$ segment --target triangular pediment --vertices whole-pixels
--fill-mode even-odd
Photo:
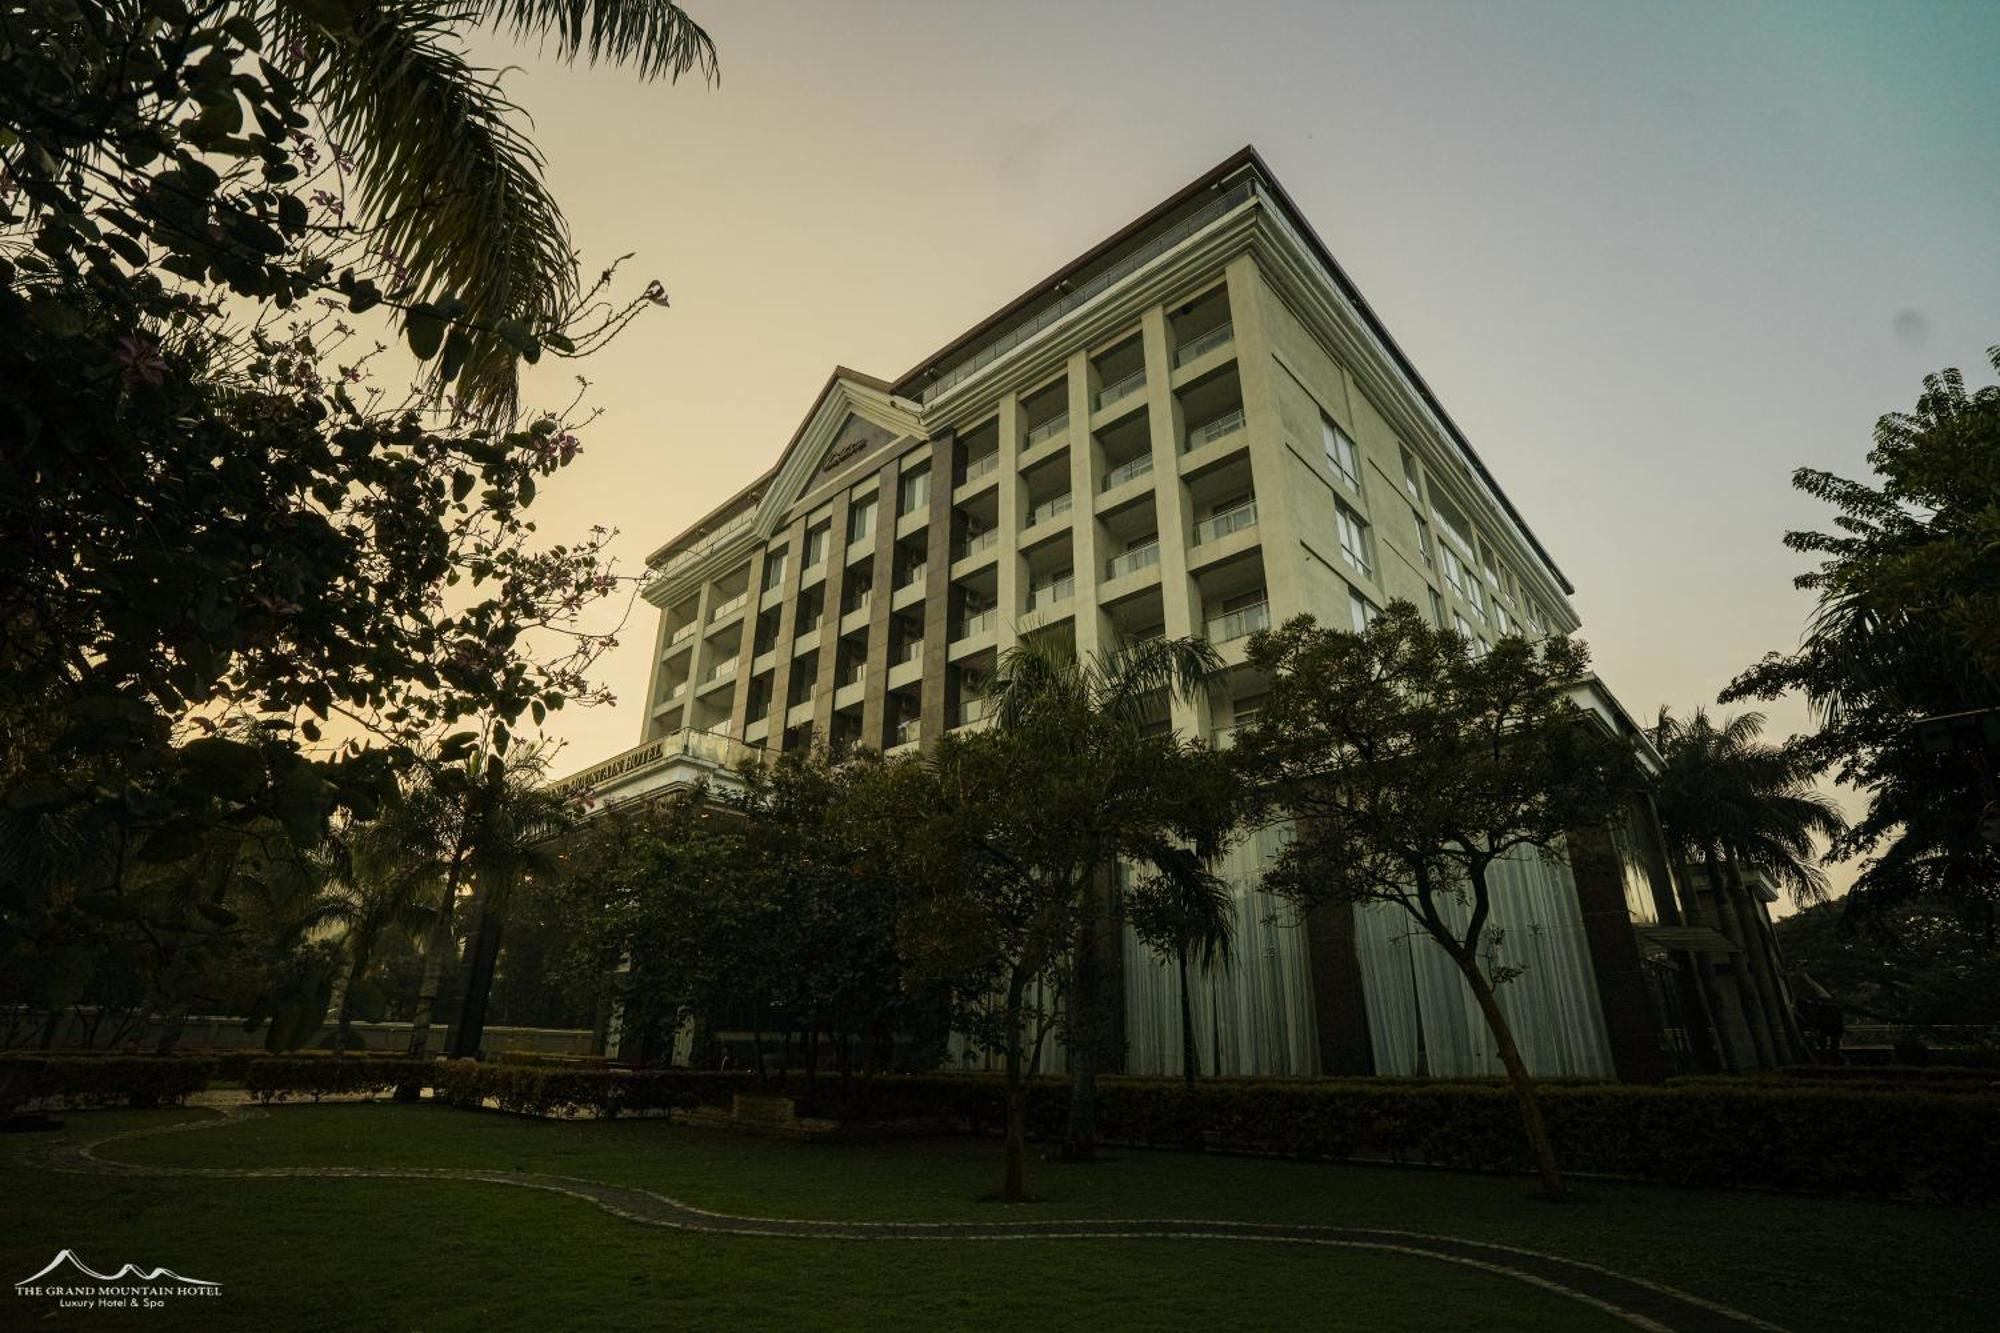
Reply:
[[[766,536],[774,532],[782,515],[804,494],[824,478],[898,440],[922,435],[922,424],[910,404],[894,398],[885,382],[840,368],[831,377],[780,460],[757,509],[757,526]]]

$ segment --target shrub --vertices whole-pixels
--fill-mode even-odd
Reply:
[[[469,1060],[440,1061],[431,1079],[437,1098],[457,1107],[480,1107],[490,1101],[505,1111],[538,1116],[592,1114],[607,1118],[638,1112],[668,1112],[703,1105],[728,1105],[732,1093],[755,1087],[752,1076],[674,1069],[628,1070],[541,1064],[485,1063]]]
[[[421,1086],[431,1079],[432,1060],[392,1056],[370,1057],[311,1055],[254,1058],[247,1063],[242,1080],[246,1090],[265,1104],[307,1094],[315,1101],[329,1094],[378,1094],[404,1086]]]
[[[182,1056],[58,1055],[0,1055],[0,1112],[11,1113],[23,1105],[74,1108],[115,1105],[146,1107],[179,1103],[210,1084],[217,1068],[212,1059]]]

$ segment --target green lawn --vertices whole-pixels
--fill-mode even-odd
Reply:
[[[14,1281],[35,1272],[65,1245],[103,1269],[129,1260],[224,1282],[223,1299],[124,1316],[87,1312],[75,1326],[477,1329],[599,1327],[633,1320],[661,1328],[1033,1328],[1049,1323],[1106,1328],[1602,1329],[1610,1318],[1532,1286],[1410,1256],[1224,1241],[1033,1240],[904,1244],[704,1236],[639,1226],[569,1198],[461,1182],[116,1178],[53,1174],[24,1166],[0,1143],[0,1246]],[[1585,1183],[1574,1205],[1541,1204],[1522,1180],[1133,1150],[1093,1168],[1034,1163],[1030,1183],[1042,1201],[1012,1210],[973,1201],[997,1182],[998,1145],[956,1138],[873,1146],[775,1143],[648,1121],[546,1123],[425,1106],[353,1105],[279,1108],[265,1121],[112,1145],[106,1156],[159,1165],[430,1165],[544,1171],[652,1189],[706,1208],[771,1217],[925,1220],[1166,1217],[1315,1222],[1432,1232],[1556,1252],[1681,1287],[1805,1332],[1909,1327],[1918,1310],[1927,1333],[1994,1326],[1988,1287],[2000,1255],[2000,1212]],[[197,1114],[106,1112],[70,1116],[68,1132],[88,1136]],[[7,1327],[64,1318],[39,1306],[8,1309]]]

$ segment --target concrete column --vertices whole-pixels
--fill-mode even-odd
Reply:
[[[1614,1067],[1621,1081],[1652,1084],[1662,1081],[1671,1070],[1657,1010],[1647,985],[1637,940],[1625,902],[1622,866],[1608,828],[1574,829],[1567,837],[1569,858]]]
[[[891,456],[878,471],[872,578],[873,582],[866,653],[867,682],[864,694],[862,744],[878,750],[887,749],[886,691],[889,666],[891,604],[893,597],[895,536],[900,490],[900,458]]]
[[[1156,305],[1141,313],[1141,331],[1147,374],[1146,389],[1150,439],[1154,470],[1154,494],[1160,544],[1160,568],[1164,632],[1170,638],[1185,638],[1206,633],[1200,594],[1188,575],[1188,554],[1195,522],[1178,468],[1186,429],[1172,385],[1173,355],[1165,309]],[[1210,736],[1213,722],[1207,700],[1172,699],[1169,713],[1173,727],[1184,736]]]
[[[1102,574],[1095,509],[1100,473],[1095,461],[1095,438],[1091,427],[1093,403],[1088,352],[1080,350],[1069,357],[1067,372],[1070,426],[1069,452],[1072,504],[1072,564],[1076,585],[1074,608],[1074,638],[1078,659],[1087,661],[1102,653],[1107,646],[1102,613],[1097,606],[1097,586]]]
[[[1356,951],[1355,905],[1335,902],[1313,910],[1306,922],[1320,1065],[1322,1075],[1372,1075],[1375,1071],[1368,1021],[1366,993]]]
[[[953,617],[957,609],[949,592],[952,542],[952,493],[962,450],[954,434],[948,430],[932,438],[930,499],[927,535],[925,607],[925,638],[921,684],[922,747],[928,751],[947,728],[952,700],[948,696],[949,641],[955,628]]]
[[[756,651],[756,629],[762,614],[763,585],[767,563],[784,549],[782,542],[764,545],[751,558],[743,630],[740,638],[738,675],[733,689],[729,733],[736,740],[744,739]]]
[[[816,739],[822,743],[830,743],[836,670],[839,656],[841,609],[845,576],[849,506],[847,493],[836,496],[832,507],[827,545],[827,570],[823,592],[818,670],[813,701],[813,723]]]
[[[1024,431],[1018,395],[1010,394],[1000,400],[997,418],[998,444],[996,526],[998,531],[996,570],[996,649],[1003,654],[1018,641],[1025,585],[1025,569],[1020,544],[1024,507],[1022,497],[1024,484],[1019,473],[1020,442]]]
[[[797,609],[802,580],[807,518],[802,516],[793,522],[783,540],[791,554],[784,579],[777,644],[777,659],[773,680],[772,721],[766,744],[774,751],[782,748],[797,628]]]
[[[1279,407],[1270,317],[1265,310],[1266,290],[1253,258],[1244,254],[1227,265],[1226,273],[1254,487],[1259,501],[1257,519],[1265,581],[1273,626],[1312,608],[1303,585],[1305,558],[1299,547],[1298,508],[1292,501],[1298,466],[1288,448]],[[1338,546],[1335,534],[1317,534],[1321,549]],[[1379,593],[1371,599],[1381,605]]]
[[[713,602],[713,577],[703,579],[698,596],[695,618],[695,629],[689,646],[689,669],[683,692],[681,708],[681,730],[692,729],[699,683],[705,678],[709,664],[707,641],[710,608]]]

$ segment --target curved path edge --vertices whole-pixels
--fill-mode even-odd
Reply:
[[[1647,1333],[1786,1333],[1777,1324],[1676,1288],[1590,1263],[1524,1248],[1426,1233],[1369,1228],[1186,1219],[1108,1219],[1002,1222],[875,1222],[764,1218],[709,1211],[648,1190],[553,1174],[478,1169],[373,1166],[221,1167],[153,1166],[104,1158],[98,1150],[114,1143],[265,1119],[268,1112],[256,1106],[217,1107],[217,1116],[101,1135],[95,1139],[34,1144],[18,1153],[26,1164],[65,1173],[176,1178],[241,1179],[408,1179],[466,1181],[540,1190],[583,1200],[612,1215],[645,1226],[746,1237],[863,1241],[963,1241],[1126,1239],[1202,1239],[1295,1244],[1398,1253],[1474,1269],[1528,1284],[1593,1308]]]

